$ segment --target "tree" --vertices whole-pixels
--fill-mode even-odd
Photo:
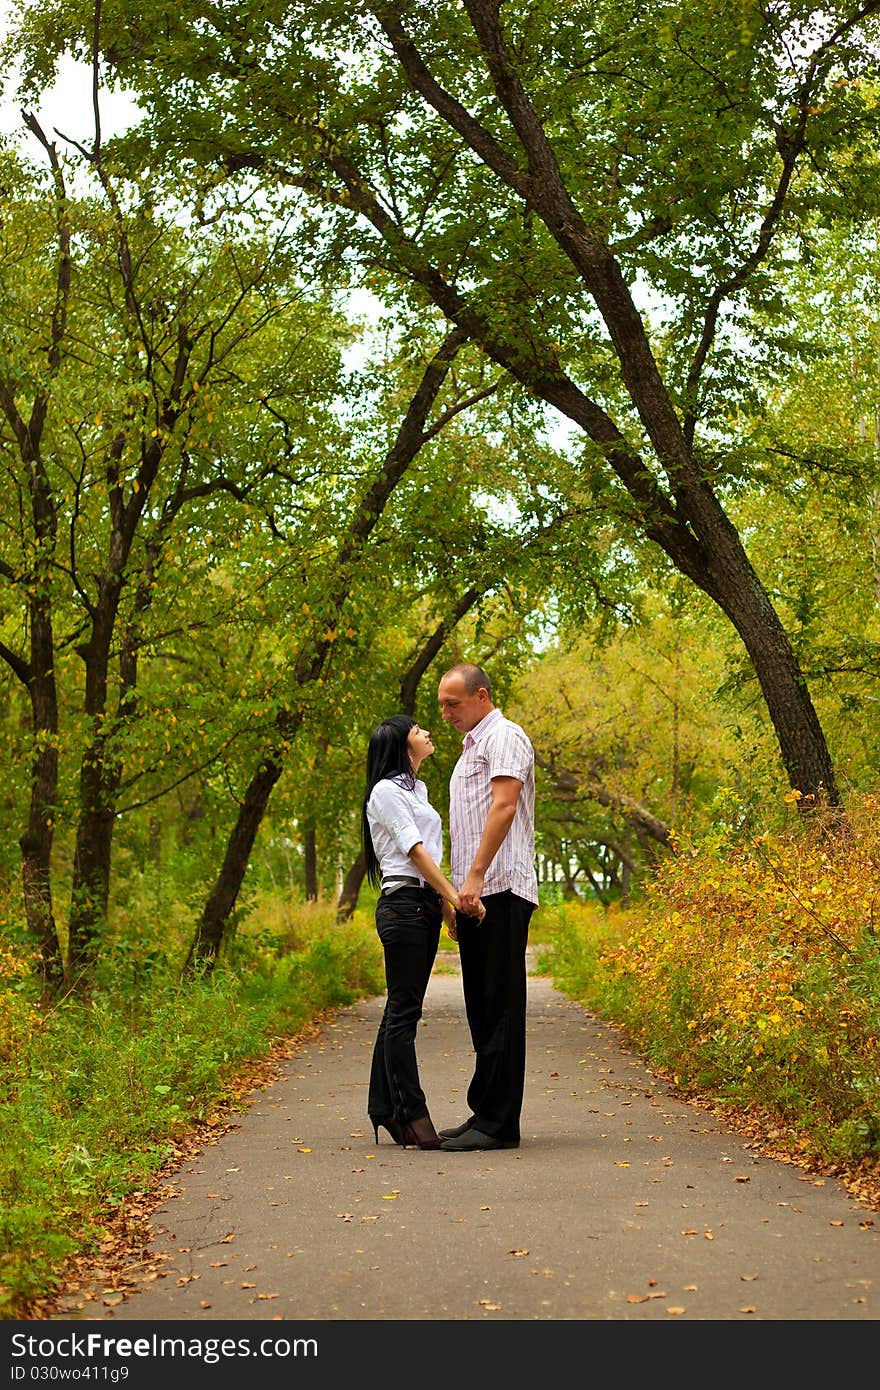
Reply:
[[[619,510],[721,609],[740,636],[757,676],[791,784],[810,798],[838,799],[831,758],[792,644],[724,504],[741,483],[746,464],[725,423],[726,411],[762,344],[742,341],[743,313],[756,299],[771,307],[770,277],[785,236],[811,208],[830,218],[840,211],[825,194],[843,150],[861,196],[876,185],[876,107],[857,83],[872,67],[877,3],[835,4],[820,14],[800,4],[742,10],[724,3],[669,5],[662,14],[618,1],[558,11],[537,0],[499,6],[496,0],[437,3],[374,3],[366,15],[334,2],[263,6],[258,15],[202,4],[195,38],[186,5],[173,7],[105,36],[105,56],[145,100],[160,157],[258,174],[269,186],[305,189],[320,207],[337,209],[341,233],[377,286],[404,285],[413,302],[433,305],[535,396],[573,423],[587,442],[583,463],[615,494]],[[188,120],[180,125],[177,94],[186,89]]]
[[[219,957],[227,924],[241,887],[253,845],[272,793],[284,770],[285,758],[305,719],[307,703],[300,694],[320,682],[343,624],[352,624],[358,567],[377,522],[419,451],[464,409],[485,393],[452,404],[430,420],[452,365],[467,339],[461,331],[454,328],[433,351],[409,400],[384,459],[360,497],[356,497],[328,564],[310,577],[314,597],[310,615],[311,631],[292,661],[290,696],[276,709],[271,739],[266,741],[242,799],[228,839],[222,864],[206,903],[184,967],[187,975],[199,966],[210,969]]]
[[[652,871],[670,849],[676,832],[699,829],[716,813],[720,788],[736,784],[737,764],[745,761],[734,729],[744,716],[735,697],[722,695],[726,652],[706,619],[706,600],[687,603],[680,589],[662,598],[646,593],[639,613],[615,635],[604,639],[579,632],[547,649],[517,685],[513,715],[528,727],[536,750],[541,851],[564,868],[568,860],[579,863],[586,874],[601,852],[627,885]]]
[[[39,942],[47,983],[78,979],[94,957],[107,909],[114,833],[122,799],[143,777],[166,778],[161,753],[151,759],[145,732],[152,720],[156,743],[169,751],[176,717],[163,697],[150,710],[139,690],[139,662],[169,635],[204,625],[198,576],[209,565],[215,578],[234,535],[233,512],[266,511],[275,519],[320,511],[321,413],[334,388],[339,356],[330,336],[339,326],[328,306],[304,303],[289,260],[255,235],[234,242],[211,230],[192,236],[155,215],[131,188],[121,194],[97,147],[81,161],[96,174],[100,194],[72,199],[56,144],[29,118],[49,164],[54,240],[38,179],[22,178],[10,211],[2,286],[8,308],[0,364],[0,398],[5,428],[0,431],[8,479],[0,576],[5,581],[8,637],[0,643],[0,656],[28,691],[31,705],[32,768],[28,827],[21,838],[25,905],[30,929]],[[61,742],[67,762],[78,762],[70,900],[63,962],[52,906],[51,855],[62,798],[58,783]],[[264,582],[251,557],[247,587],[229,595],[223,620],[242,622],[243,596]],[[198,766],[200,750],[191,744],[183,754],[184,776]],[[298,507],[290,501],[299,474],[311,482]],[[255,346],[262,334],[274,338],[264,361]],[[59,731],[60,685],[63,691],[67,730]],[[181,568],[188,569],[189,590],[180,583]]]

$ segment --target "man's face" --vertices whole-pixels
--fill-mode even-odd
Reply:
[[[473,693],[467,691],[463,677],[457,673],[441,678],[438,690],[438,696],[443,720],[452,724],[457,731],[464,734],[473,729],[492,708],[488,693],[483,686]]]

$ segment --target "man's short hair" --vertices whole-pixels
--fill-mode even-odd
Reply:
[[[485,688],[490,698],[492,694],[490,681],[485,671],[474,663],[464,662],[457,662],[444,673],[445,677],[457,674],[462,676],[466,692],[471,695],[475,694],[480,688]]]

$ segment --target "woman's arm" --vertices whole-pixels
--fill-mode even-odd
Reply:
[[[457,910],[460,906],[459,895],[425,848],[423,843],[419,841],[408,850],[409,855],[422,878]]]
[[[460,896],[427,851],[422,842],[418,842],[408,851],[409,855],[420,874],[456,911],[461,910]],[[482,903],[478,903],[479,911],[473,914],[481,920],[485,913]]]

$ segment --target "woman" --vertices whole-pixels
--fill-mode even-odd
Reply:
[[[442,820],[429,801],[425,783],[418,778],[420,764],[435,751],[431,735],[406,714],[385,718],[371,735],[367,755],[367,781],[362,810],[362,831],[368,881],[381,889],[376,908],[376,926],[384,951],[387,997],[373,1052],[367,1107],[377,1143],[379,1127],[384,1127],[397,1144],[439,1149],[441,1141],[432,1122],[419,1078],[415,1047],[416,1033],[444,919],[453,930],[459,895],[438,866],[442,856]]]

